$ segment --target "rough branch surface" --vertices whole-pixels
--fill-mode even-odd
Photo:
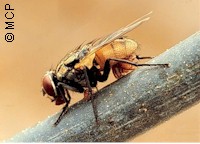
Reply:
[[[53,127],[53,123],[54,123],[59,114],[50,117],[33,127],[23,131],[7,141],[8,142],[70,142],[97,141],[101,142],[110,141],[124,141],[131,137],[135,136],[168,119],[179,112],[197,103],[200,99],[200,32],[198,32],[173,47],[159,56],[148,62],[151,63],[170,63],[170,68],[150,67],[145,67],[139,68],[130,74],[101,90],[95,94],[95,102],[97,105],[98,114],[100,122],[100,126],[96,125],[92,109],[91,102],[84,102],[82,101],[72,106],[69,110],[65,117],[57,127]]]

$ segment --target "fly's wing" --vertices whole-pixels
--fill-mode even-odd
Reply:
[[[150,12],[138,19],[126,26],[121,28],[118,30],[110,34],[105,37],[100,39],[91,46],[90,51],[86,56],[82,60],[86,59],[88,55],[89,56],[92,55],[94,53],[105,45],[108,44],[116,39],[120,38],[122,36],[131,31],[140,25],[144,22],[149,20],[151,18],[146,16],[148,16],[153,12]]]
[[[125,34],[131,31],[140,25],[144,22],[149,20],[150,18],[151,17],[147,17],[153,12],[150,12],[126,26],[121,28],[118,30],[108,35],[103,38],[101,38],[96,41],[95,39],[94,43],[93,41],[89,47],[89,52],[85,55],[86,56],[82,58],[79,63],[75,65],[75,68],[80,68],[82,66],[86,65],[90,67],[92,64],[92,60],[90,59],[93,59],[95,55],[96,50],[97,51],[107,44],[108,44],[124,35]]]

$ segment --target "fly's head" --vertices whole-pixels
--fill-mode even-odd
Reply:
[[[46,94],[50,96],[49,98],[50,98],[52,102],[55,101],[55,104],[58,105],[65,103],[65,102],[61,95],[60,96],[59,87],[57,85],[58,80],[57,79],[54,71],[47,71],[47,72],[44,76],[42,80],[42,90],[43,96]]]

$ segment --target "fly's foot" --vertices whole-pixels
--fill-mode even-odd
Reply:
[[[156,66],[164,68],[169,68],[170,66],[170,64],[140,64],[142,65],[146,66],[144,65],[152,66]]]
[[[59,124],[60,120],[61,119],[57,119],[55,123],[52,125],[55,127]]]
[[[56,121],[56,122],[52,125],[57,126],[63,118],[64,116],[68,111],[67,106],[68,108],[68,104],[66,104],[63,108],[59,116]]]
[[[160,64],[161,67],[168,68],[170,67],[170,64]]]
[[[52,125],[55,127],[59,124],[63,117],[63,115],[60,115],[57,119],[55,123]]]

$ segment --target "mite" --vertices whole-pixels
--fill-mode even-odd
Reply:
[[[97,87],[97,82],[103,82],[107,80],[111,69],[114,75],[118,79],[122,77],[139,66],[156,66],[167,67],[169,64],[136,64],[135,60],[152,58],[150,57],[139,57],[135,52],[139,45],[133,40],[125,37],[123,35],[131,31],[140,25],[144,22],[149,20],[148,15],[152,12],[150,12],[137,20],[107,36],[106,37],[94,40],[84,45],[81,45],[73,51],[65,56],[60,62],[57,66],[55,70],[47,71],[43,78],[42,83],[42,87],[43,95],[48,94],[53,102],[57,105],[65,104],[57,120],[53,125],[57,125],[61,120],[66,112],[71,99],[69,91],[79,92],[84,94],[84,99],[88,100],[91,98],[95,119],[98,124],[97,112],[94,104],[92,95]]]

